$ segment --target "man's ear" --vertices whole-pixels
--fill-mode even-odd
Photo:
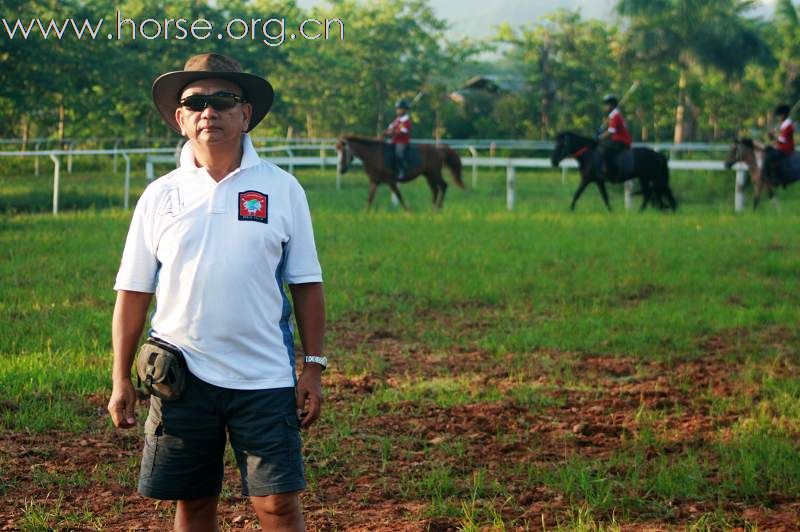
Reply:
[[[249,103],[243,103],[241,107],[242,107],[243,121],[243,132],[248,130],[253,109],[252,104],[248,102]]]
[[[183,124],[183,116],[181,111],[181,107],[177,107],[175,111],[175,117],[178,124],[180,128],[180,132],[182,136],[186,136],[186,133]]]

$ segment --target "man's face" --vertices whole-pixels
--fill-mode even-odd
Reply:
[[[247,129],[252,112],[252,106],[248,103],[238,103],[231,108],[224,110],[217,110],[210,106],[200,111],[194,111],[182,106],[176,108],[176,119],[184,135],[193,141],[203,144],[211,144],[238,139]],[[205,79],[191,83],[184,88],[180,96],[181,100],[192,95],[211,95],[219,93],[230,93],[243,97],[242,89],[234,83],[220,79]]]
[[[398,116],[398,117],[403,115],[406,114],[407,111],[408,110],[402,107],[398,107],[397,109],[396,107],[396,116]]]
[[[607,113],[610,113],[616,107],[610,102],[606,102],[605,104],[605,108]]]

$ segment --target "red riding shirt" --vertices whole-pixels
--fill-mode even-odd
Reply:
[[[632,138],[628,130],[624,119],[619,110],[615,107],[608,116],[608,131],[611,135],[611,141],[620,142],[629,148],[632,143]]]
[[[790,117],[788,118],[781,123],[775,147],[780,151],[787,155],[792,155],[795,149],[794,134],[794,124]]]
[[[387,128],[392,132],[392,138],[391,142],[394,144],[409,144],[412,126],[410,117],[407,113],[396,118]]]

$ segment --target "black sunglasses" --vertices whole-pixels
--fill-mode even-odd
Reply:
[[[232,93],[224,92],[219,92],[211,95],[194,94],[183,98],[180,102],[181,106],[191,111],[202,111],[209,106],[219,111],[229,110],[238,103],[247,103],[246,99]]]

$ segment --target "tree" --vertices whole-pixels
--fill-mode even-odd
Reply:
[[[775,9],[774,31],[769,32],[767,38],[771,43],[776,54],[778,62],[778,68],[774,69],[769,92],[775,101],[781,101],[796,102],[800,97],[800,17],[796,8],[790,0],[778,0]]]
[[[691,120],[686,108],[692,106],[689,97],[693,66],[716,68],[730,78],[742,74],[746,65],[754,60],[766,60],[769,56],[768,48],[759,30],[758,22],[746,16],[755,3],[750,0],[620,0],[617,5],[617,13],[629,19],[630,24],[627,33],[627,53],[634,55],[637,61],[648,62],[655,65],[675,67],[677,71],[677,102],[675,113],[674,142],[679,143],[689,136],[687,129]]]
[[[536,110],[538,129],[534,134],[540,138],[551,138],[558,130],[571,129],[593,132],[602,120],[602,105],[600,101],[604,93],[623,91],[631,82],[618,74],[618,38],[616,32],[603,22],[594,20],[584,21],[578,12],[560,10],[532,28],[515,31],[508,26],[501,27],[497,37],[498,41],[511,46],[507,53],[518,65],[525,78],[531,109]]]

